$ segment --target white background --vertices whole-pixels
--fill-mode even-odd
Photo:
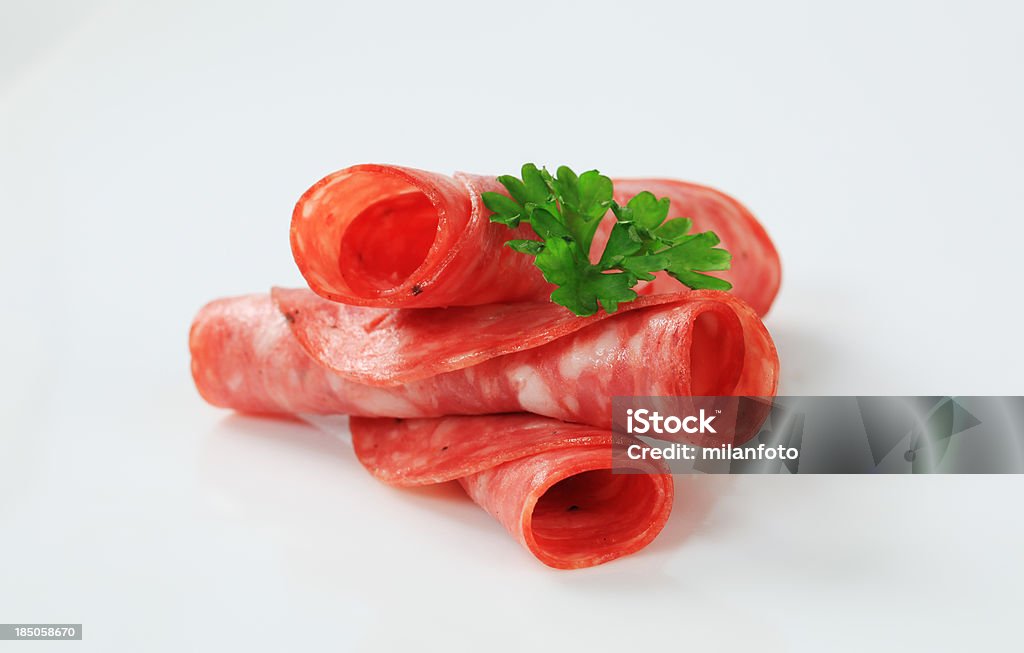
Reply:
[[[364,474],[346,444],[306,425],[231,416],[200,401],[188,375],[187,329],[194,312],[210,298],[301,283],[286,242],[291,207],[304,188],[329,171],[360,162],[392,162],[440,171],[509,172],[525,161],[599,168],[612,175],[662,175],[711,183],[743,199],[770,229],[784,260],[783,290],[767,322],[781,349],[784,394],[1022,394],[1020,280],[1024,178],[1024,18],[1017,3],[708,3],[592,2],[413,3],[101,2],[3,0],[0,10],[0,275],[0,622],[83,622],[83,643],[0,644],[0,650],[300,650],[337,641],[342,648],[602,645],[642,650],[655,642],[699,650],[1007,650],[1018,646],[1024,575],[1021,477],[785,477],[680,479],[676,510],[664,534],[639,556],[571,574],[545,569],[452,487],[399,492]]]

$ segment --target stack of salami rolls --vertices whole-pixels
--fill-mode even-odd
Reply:
[[[597,565],[642,549],[658,535],[672,512],[673,478],[660,461],[642,461],[643,473],[613,474],[610,448],[625,435],[612,433],[613,396],[774,396],[778,381],[778,356],[761,318],[777,294],[780,278],[779,256],[763,228],[737,200],[707,187],[673,180],[615,180],[616,200],[622,203],[644,189],[671,200],[671,215],[692,218],[696,231],[715,231],[733,257],[732,269],[720,275],[732,283],[733,291],[689,291],[672,279],[659,277],[639,288],[640,298],[608,313],[579,318],[548,299],[552,290],[530,258],[503,245],[511,238],[537,238],[526,225],[513,230],[491,222],[480,193],[504,190],[493,178],[467,174],[445,175],[386,165],[359,165],[324,177],[299,198],[290,223],[294,259],[310,287],[215,300],[200,310],[189,332],[193,377],[200,394],[212,405],[254,414],[348,414],[355,454],[374,477],[392,485],[409,486],[455,481],[545,565],[566,569]]]

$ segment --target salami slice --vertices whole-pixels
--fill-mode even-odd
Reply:
[[[454,177],[407,168],[368,164],[345,169],[321,179],[302,195],[295,207],[291,225],[291,244],[295,261],[310,287],[321,296],[347,304],[384,307],[433,307],[455,305],[474,305],[546,297],[552,290],[533,265],[532,260],[502,245],[510,238],[535,238],[527,225],[513,231],[490,223],[479,194],[486,190],[502,190],[496,181],[464,175]]]
[[[387,165],[358,165],[329,175],[312,186],[297,202],[291,223],[291,244],[296,263],[311,288],[319,295],[342,303],[378,307],[433,307],[473,305],[547,298],[553,287],[546,282],[530,258],[503,246],[511,238],[536,238],[528,225],[514,230],[490,223],[479,194],[485,191],[505,192],[493,178],[467,174],[445,175]],[[668,180],[615,180],[616,200],[623,203],[643,189],[672,200],[671,216],[691,217],[696,231],[714,230],[733,256],[732,270],[720,275],[734,283],[733,292],[763,316],[777,294],[780,278],[779,256],[764,229],[741,203],[717,190],[687,182]],[[681,285],[663,275],[644,292],[677,291]]]
[[[350,423],[355,451],[362,464],[377,478],[392,485],[411,486],[458,480],[471,498],[493,516],[538,559],[551,567],[567,569],[593,566],[638,551],[652,541],[662,529],[671,512],[674,488],[669,470],[659,461],[638,461],[638,474],[617,474],[610,472],[612,432],[530,415],[516,414],[405,420],[382,418],[351,418]]]
[[[538,320],[522,338],[534,346],[509,353],[467,337],[468,329],[452,323],[435,346],[449,361],[435,374],[402,384],[384,387],[365,384],[366,377],[390,378],[408,365],[407,359],[372,348],[361,354],[352,346],[351,372],[334,370],[320,359],[336,363],[323,349],[306,350],[294,333],[289,319],[266,294],[214,301],[201,310],[190,333],[193,377],[200,392],[211,404],[257,413],[342,413],[359,416],[434,417],[523,411],[610,429],[612,396],[621,395],[775,395],[779,363],[771,338],[753,310],[733,295],[714,291],[696,291],[676,296],[672,302],[643,306],[595,321],[585,321],[578,330],[568,330],[559,318],[547,323]],[[468,356],[472,364],[458,368],[459,356]],[[357,343],[364,341],[356,330],[346,327]],[[389,327],[406,323],[406,317],[395,317]],[[378,325],[366,324],[369,331],[388,322],[387,315]],[[320,330],[332,328],[327,322],[318,322]],[[402,342],[401,329],[390,336]]]
[[[602,311],[585,318],[577,317],[559,305],[546,301],[425,309],[391,309],[351,306],[325,300],[307,289],[274,288],[271,295],[279,311],[286,317],[299,344],[320,363],[349,379],[373,386],[393,386],[473,365],[494,357],[539,346],[611,316]],[[632,310],[677,301],[684,293],[646,296],[622,305],[619,314]]]

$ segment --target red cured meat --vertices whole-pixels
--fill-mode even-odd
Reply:
[[[371,349],[361,355],[355,351],[350,367],[359,374],[346,374],[331,369],[315,357],[324,353],[304,349],[287,318],[265,294],[215,301],[200,310],[190,333],[193,377],[200,392],[211,404],[258,413],[342,413],[359,416],[431,417],[523,411],[610,429],[612,396],[685,395],[729,395],[774,396],[777,387],[778,361],[773,342],[756,314],[735,296],[715,291],[697,291],[680,295],[670,302],[641,307],[595,321],[569,333],[561,321],[535,323],[522,337],[537,344],[531,348],[498,355],[502,349],[475,350],[463,343],[467,329],[452,325],[439,348],[445,353],[445,371],[400,385],[381,387],[360,382],[368,377],[390,378],[407,363],[401,357],[382,357]],[[406,322],[404,317],[375,325],[387,329]],[[470,356],[472,364],[458,368],[460,355]],[[402,341],[401,329],[390,336]]]
[[[321,296],[348,304],[382,307],[436,307],[473,305],[547,298],[553,287],[545,281],[530,258],[503,246],[511,238],[536,238],[527,224],[515,230],[490,223],[479,193],[486,191],[504,192],[494,178],[458,173],[454,177],[396,166],[358,165],[329,175],[310,188],[296,204],[291,225],[291,244],[296,263],[311,288]],[[623,203],[643,189],[672,200],[670,217],[691,217],[696,231],[714,230],[733,256],[732,270],[720,275],[734,283],[733,294],[748,302],[760,315],[767,312],[777,292],[780,280],[779,256],[764,229],[743,205],[722,192],[692,183],[671,180],[615,179],[616,200]],[[680,284],[664,276],[642,292],[678,291]]]
[[[480,193],[503,190],[494,178],[462,174],[450,176],[393,166],[361,165],[329,175],[309,189],[295,206],[291,228],[292,254],[312,290],[287,290],[214,301],[200,311],[189,334],[193,376],[200,393],[212,404],[251,413],[350,414],[354,448],[362,464],[382,481],[401,486],[455,481],[543,563],[561,569],[596,565],[641,549],[657,536],[671,512],[674,489],[669,470],[659,461],[630,461],[642,474],[612,474],[612,444],[643,444],[610,431],[613,396],[686,395],[774,396],[779,378],[776,350],[758,315],[767,312],[779,288],[779,257],[763,228],[741,204],[714,189],[671,180],[619,180],[614,183],[620,204],[644,189],[672,200],[671,216],[692,217],[696,231],[714,230],[733,255],[733,269],[720,275],[734,283],[733,294],[688,290],[665,276],[637,288],[642,298],[622,306],[618,313],[579,318],[547,299],[553,287],[544,280],[530,258],[503,246],[508,239],[535,237],[528,225],[515,230],[490,223]],[[612,223],[606,219],[594,243],[598,253]]]
[[[381,418],[352,418],[350,422],[354,448],[362,464],[377,478],[392,485],[411,486],[458,480],[473,500],[490,513],[537,558],[549,566],[566,569],[593,566],[637,551],[652,541],[662,529],[671,512],[674,487],[670,472],[661,462],[644,461],[640,474],[612,474],[610,448],[614,439],[611,432],[530,415],[518,414],[405,420]]]
[[[510,238],[535,238],[527,225],[515,230],[489,223],[488,214],[480,199],[480,192],[502,190],[495,180],[467,175],[450,176],[401,167],[369,164],[351,167],[324,177],[303,194],[294,208],[291,226],[291,242],[294,259],[310,287],[323,297],[353,305],[408,308],[483,304],[532,298],[546,298],[552,289],[532,263],[532,259],[502,245]]]
[[[472,365],[494,357],[539,346],[611,316],[603,311],[586,318],[577,317],[559,305],[546,301],[410,310],[351,306],[325,300],[307,289],[274,288],[270,294],[279,310],[284,314],[301,346],[323,365],[354,381],[375,386],[394,386]],[[677,301],[683,293],[649,296],[621,305],[618,314],[645,307]]]

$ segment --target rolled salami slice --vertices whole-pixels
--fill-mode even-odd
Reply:
[[[753,310],[730,293],[697,291],[676,296],[672,301],[639,307],[598,320],[581,321],[578,330],[567,329],[559,315],[550,322],[538,320],[521,336],[529,347],[509,353],[467,335],[480,321],[448,325],[441,344],[422,344],[442,351],[446,361],[435,374],[399,385],[383,387],[365,384],[367,377],[390,378],[408,366],[407,358],[374,347],[358,350],[376,327],[399,329],[390,335],[405,347],[417,347],[417,341],[404,339],[401,325],[409,323],[404,316],[365,325],[362,337],[357,329],[344,327],[357,344],[349,349],[352,359],[343,372],[331,368],[330,352],[322,348],[306,349],[293,330],[294,313],[283,313],[268,294],[217,300],[202,309],[193,324],[190,336],[193,376],[200,393],[214,405],[255,413],[302,413],[400,417],[434,417],[523,411],[610,429],[612,396],[699,395],[774,396],[778,382],[778,358],[769,334]],[[506,315],[508,307],[494,306],[496,314]],[[331,330],[331,324],[321,320],[317,328]]]
[[[411,486],[458,480],[472,499],[500,522],[519,541],[543,563],[556,568],[568,569],[594,566],[637,551],[649,544],[664,527],[672,508],[674,485],[668,469],[659,461],[638,461],[635,474],[611,473],[613,436],[611,432],[530,415],[517,414],[427,419],[351,418],[352,442],[359,460],[375,477],[390,485]]]
[[[375,386],[392,386],[467,367],[494,357],[540,346],[612,315],[602,311],[583,319],[549,301],[538,301],[431,309],[388,309],[352,306],[326,300],[306,289],[273,288],[271,295],[277,307],[289,322],[299,344],[317,361],[348,379]],[[637,309],[677,301],[683,293],[646,296],[620,306],[618,314]]]
[[[546,298],[552,288],[533,265],[532,259],[502,245],[511,238],[536,238],[528,225],[515,230],[490,223],[479,193],[502,190],[495,180],[465,175],[451,176],[395,166],[368,164],[347,168],[321,179],[303,194],[294,208],[290,233],[294,259],[310,287],[319,295],[342,303],[366,306],[411,308],[485,304],[500,301]]]
[[[504,246],[506,240],[536,238],[528,224],[513,230],[491,222],[479,195],[485,191],[505,192],[493,177],[466,174],[446,175],[387,165],[359,165],[327,175],[302,195],[294,209],[291,226],[291,246],[296,263],[311,288],[321,296],[347,304],[381,307],[437,307],[474,305],[548,298],[553,287],[544,280],[531,258]],[[764,229],[743,205],[722,192],[695,184],[674,180],[615,179],[616,200],[623,203],[644,189],[672,200],[670,217],[690,217],[696,231],[715,231],[733,256],[732,270],[718,275],[733,282],[733,293],[750,304],[760,315],[766,313],[776,295],[780,280],[780,264],[777,252]],[[640,292],[678,291],[681,285],[664,275]],[[596,238],[594,247],[603,247],[602,237]],[[605,235],[612,223],[605,219]]]

